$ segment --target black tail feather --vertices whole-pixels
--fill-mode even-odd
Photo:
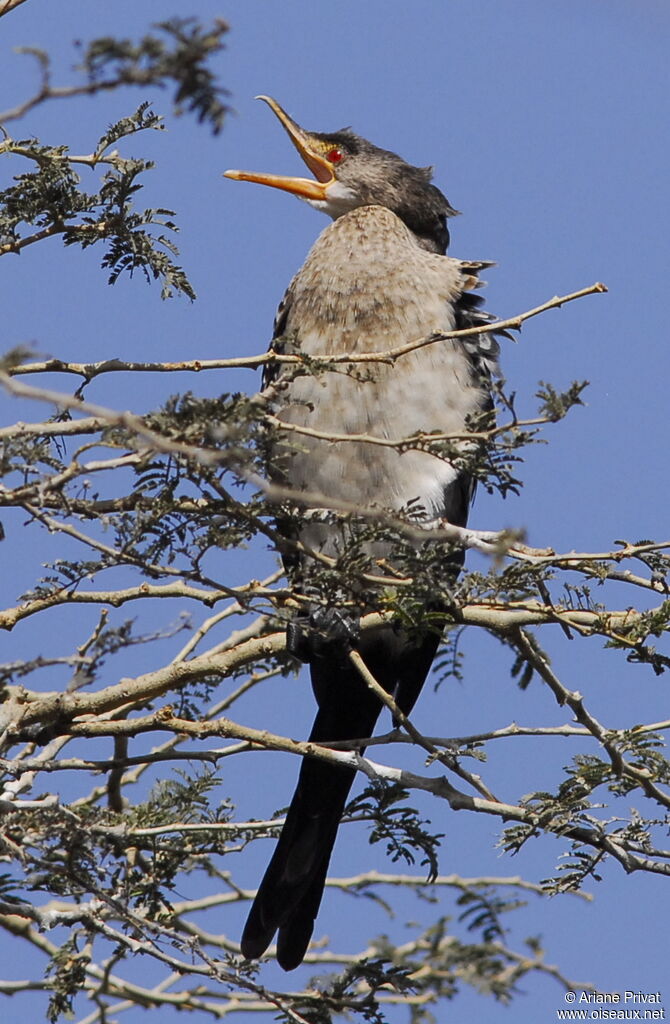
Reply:
[[[242,954],[253,960],[263,954],[278,930],[277,959],[284,970],[292,970],[301,963],[309,943],[322,897],[328,868],[338,828],[355,774],[352,769],[330,765],[312,758],[305,758],[302,763],[297,786],[277,845],[259,888],[247,920],[241,942]],[[311,662],[312,681],[319,709],[310,737],[310,741],[319,742],[368,738],[372,733],[382,706],[340,649],[330,657],[320,657]],[[395,693],[399,705],[406,714],[411,710],[429,670],[439,639],[437,634],[430,633],[411,643],[404,634],[386,627],[363,640],[361,652],[368,667],[388,692]]]

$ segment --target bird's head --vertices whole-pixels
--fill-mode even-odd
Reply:
[[[425,248],[443,253],[450,240],[445,220],[456,213],[440,190],[431,184],[432,169],[412,166],[396,154],[376,146],[347,129],[331,133],[305,132],[272,97],[260,96],[270,107],[282,124],[313,178],[281,176],[275,174],[230,170],[225,172],[225,177],[268,185],[292,193],[335,219],[360,206],[376,205],[388,208],[406,224]]]

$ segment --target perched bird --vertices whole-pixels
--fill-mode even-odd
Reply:
[[[270,97],[259,97],[271,106],[314,178],[299,178],[230,170],[227,177],[268,185],[295,194],[332,218],[288,288],[275,323],[276,344],[286,351],[291,338],[297,351],[311,357],[380,352],[444,331],[488,324],[492,318],[479,309],[477,272],[489,264],[464,262],[444,255],[449,239],[446,219],[456,212],[431,181],[431,169],[413,166],[346,129],[329,134],[306,132]],[[276,387],[276,415],[287,424],[331,435],[364,435],[384,439],[406,438],[420,431],[465,432],[468,418],[492,407],[489,382],[497,367],[498,344],[489,332],[422,346],[393,361],[367,363],[364,374],[340,364],[318,374],[286,375],[284,387]],[[271,442],[269,473],[296,492],[307,491],[365,508],[376,506],[401,514],[408,510],[428,528],[444,520],[465,526],[474,487],[470,477],[436,454],[360,441],[331,441],[309,433]],[[410,713],[429,671],[439,643],[439,629],[406,632],[393,623],[360,633],[335,607],[325,614],[316,609],[309,623],[289,630],[289,649],[309,663],[318,712],[309,740],[321,743],[370,737],[382,706],[348,656],[355,645],[368,669],[405,714]],[[277,959],[286,971],[299,965],[309,944],[337,831],[355,772],[305,757],[283,829],[250,912],[240,946],[246,958],[261,957],[278,930]],[[303,548],[338,558],[346,549],[349,533],[333,519],[304,521],[297,536]],[[454,578],[463,557],[457,553],[445,567],[445,579]],[[372,541],[374,557],[385,557],[384,542]],[[302,555],[288,562],[298,577]]]

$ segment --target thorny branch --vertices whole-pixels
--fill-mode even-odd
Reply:
[[[425,450],[451,460],[464,440],[503,454],[503,487],[517,486],[509,468],[518,449],[579,399],[581,384],[564,396],[549,395],[540,414],[519,419],[510,401],[497,425],[475,423],[466,436],[429,433],[401,438],[326,433],[285,423],[273,410],[271,393],[209,407],[192,398],[145,416],[82,399],[87,382],[105,374],[193,372],[280,366],[290,373],[323,373],[333,364],[395,363],[418,348],[492,331],[515,329],[535,316],[606,288],[598,283],[511,318],[464,331],[437,333],[379,352],[331,358],[316,368],[298,352],[166,363],[109,360],[81,362],[8,356],[0,380],[9,395],[56,406],[57,418],[0,427],[4,475],[0,503],[35,535],[48,532],[59,552],[34,590],[0,612],[0,627],[7,631],[45,623],[33,655],[0,666],[0,863],[0,927],[46,958],[47,980],[0,980],[0,993],[49,990],[54,1021],[81,991],[94,1007],[79,1024],[102,1024],[127,1010],[172,1008],[223,1018],[239,1012],[266,1012],[300,1024],[346,1013],[377,1021],[379,1006],[403,1004],[417,1013],[468,983],[509,997],[528,972],[544,972],[568,988],[587,988],[544,962],[541,950],[519,951],[508,945],[500,918],[517,905],[497,890],[577,892],[606,856],[630,871],[670,875],[670,852],[660,844],[669,804],[670,767],[660,751],[670,720],[621,728],[595,712],[590,692],[579,693],[561,680],[530,630],[556,624],[581,641],[598,638],[661,674],[670,664],[652,643],[669,630],[668,541],[622,541],[601,552],[559,552],[527,547],[520,531],[466,529],[447,522],[426,525],[386,509],[363,508],[286,488],[265,478],[259,453],[270,432],[298,445],[302,439]],[[276,834],[282,818],[248,822],[221,795],[220,767],[263,750],[353,767],[371,783],[371,802],[391,791],[407,812],[398,843],[409,859],[424,848],[425,825],[406,804],[416,794],[500,822],[505,848],[513,851],[539,834],[551,834],[569,847],[568,869],[542,885],[518,878],[437,876],[430,888],[419,874],[366,873],[328,883],[352,900],[362,896],[389,911],[382,888],[405,886],[424,898],[437,889],[455,891],[455,908],[475,907],[475,938],[461,919],[440,920],[402,945],[385,940],[341,953],[316,944],[306,962],[343,971],[334,983],[287,994],[266,988],[240,956],[227,918],[214,917],[216,932],[206,931],[197,914],[246,903],[254,894],[237,882],[229,865],[256,838]],[[284,625],[296,609],[338,600],[355,609],[360,591],[377,595],[364,609],[362,632],[392,621],[422,627],[416,609],[427,593],[441,592],[449,608],[445,659],[460,674],[455,638],[463,628],[488,632],[515,656],[525,686],[532,670],[568,717],[552,727],[505,724],[468,736],[425,736],[373,679],[355,650],[350,656],[399,726],[383,736],[319,745],[263,728],[264,715],[256,710],[252,725],[242,724],[252,706],[237,703],[264,686],[284,687],[295,666],[286,653]],[[165,35],[115,47],[104,39],[84,54],[85,82],[53,87],[48,58],[33,51],[42,78],[36,93],[0,116],[7,124],[44,102],[147,82],[174,82],[180,88],[171,59],[218,52],[226,26],[218,21],[208,33],[181,20],[161,27]],[[41,172],[74,183],[78,164],[133,181],[140,164],[118,154],[114,140],[161,124],[146,105],[108,131],[90,153],[76,154],[15,140],[4,129],[0,151]],[[555,793],[506,793],[485,761],[487,748],[553,737],[595,752],[575,755]],[[398,545],[399,560],[335,559],[280,536],[272,522],[276,514],[336,521]],[[85,245],[99,236],[110,240],[120,225],[97,204],[86,222],[69,205],[60,216],[42,210],[14,218],[0,245],[0,255],[15,253],[55,235]],[[244,583],[224,559],[257,539],[284,555],[300,551],[313,572],[304,589],[287,586],[280,570]],[[187,639],[174,640],[186,622],[142,634],[134,622],[115,618],[116,609],[162,611],[166,600],[202,613]],[[149,245],[145,269],[191,295],[180,268],[157,258],[140,225],[164,224],[159,211],[147,211],[123,228]],[[442,557],[471,548],[488,557],[491,571],[466,575],[445,594]],[[217,130],[226,108],[211,77],[192,77],[197,114]],[[17,378],[49,372],[82,378],[76,396],[25,384]],[[124,959],[140,953],[165,972],[154,986],[123,978]],[[69,612],[81,617],[84,638],[58,651],[60,623]],[[403,742],[427,755],[423,769],[397,768],[390,755]],[[656,603],[645,610],[612,597],[611,584],[653,594]],[[128,652],[140,642],[156,652],[142,673]],[[181,896],[193,877],[214,881],[215,893]],[[608,818],[602,793],[625,797],[626,811]],[[352,824],[375,818],[367,807],[348,816]],[[1,17],[26,0],[0,0]],[[606,588],[602,604],[593,600],[589,582]],[[151,773],[162,780],[152,789],[140,785]],[[67,773],[69,801],[56,784]],[[369,757],[383,747],[389,763]],[[530,762],[523,792],[534,782]]]
[[[246,752],[271,749],[355,767],[372,782],[425,792],[448,802],[452,809],[488,814],[536,833],[540,827],[600,856],[610,855],[626,869],[668,874],[668,854],[658,846],[600,822],[537,811],[537,807],[494,796],[489,780],[464,768],[463,757],[495,739],[528,736],[590,737],[609,757],[609,770],[656,803],[668,808],[663,777],[656,779],[622,750],[631,742],[625,731],[606,728],[588,711],[583,698],[564,687],[524,636],[527,628],[556,623],[584,637],[601,636],[636,652],[649,626],[666,614],[665,602],[644,612],[517,596],[481,595],[454,608],[454,624],[488,630],[518,648],[559,700],[572,711],[578,723],[551,728],[508,726],[472,737],[446,738],[422,736],[385,693],[379,695],[406,733],[405,740],[417,744],[466,786],[461,790],[446,779],[407,771],[359,756],[356,743],[318,746],[246,726],[221,716],[222,702],[197,722],[178,715],[170,703],[146,713],[147,703],[170,699],[202,681],[227,679],[249,670],[251,684],[276,676],[285,645],[283,632],[274,632],[274,623],[307,597],[280,585],[279,573],[263,582],[230,587],[144,557],[143,565],[157,576],[173,576],[170,582],[146,582],[121,588],[89,590],[67,585],[0,612],[0,625],[9,630],[24,619],[67,604],[120,606],[146,600],[185,599],[212,609],[225,598],[234,601],[205,620],[167,666],[98,690],[48,694],[8,685],[0,719],[7,751],[23,742],[21,752],[0,762],[6,774],[5,801],[15,815],[62,810],[58,799],[26,800],[41,774],[102,772],[109,777],[110,787],[100,786],[78,803],[81,808],[93,806],[114,784],[119,794],[127,791],[151,765],[167,763],[200,764],[214,770],[225,759]],[[137,452],[84,459],[85,444],[64,467],[3,491],[4,504],[22,507],[55,534],[64,533],[117,564],[139,565],[138,557],[45,512],[59,509],[60,496],[79,478],[136,469],[158,455],[209,471],[238,465],[238,453],[231,459],[218,448],[161,432],[142,417],[117,411],[48,389],[28,387],[6,375],[1,380],[10,393],[52,404],[82,418],[48,423],[17,424],[1,432],[4,440],[98,436],[102,431],[121,430],[139,440]],[[305,515],[350,515],[395,529],[413,541],[471,548],[535,571],[568,570],[575,575],[628,583],[666,595],[668,591],[661,573],[644,576],[617,567],[624,562],[662,558],[670,542],[625,542],[606,552],[564,552],[526,547],[514,533],[466,529],[442,522],[429,531],[379,509],[364,509],[315,494],[296,494],[242,470],[275,505],[286,502],[302,507]],[[199,836],[219,836],[230,845],[242,833],[249,836],[276,827],[268,823],[178,821],[146,827],[89,826],[90,835],[129,842],[166,841],[173,835],[197,844]],[[63,756],[69,741],[104,738],[124,739],[123,754],[102,759]],[[144,506],[142,497],[118,505],[104,498],[67,498],[76,515],[107,515]],[[202,644],[231,617],[255,610],[265,614],[228,639],[202,652]],[[366,583],[411,592],[414,578],[380,568],[358,574]],[[158,732],[167,732],[170,739],[148,753],[125,753],[127,740]],[[463,441],[441,435],[388,440],[360,436],[355,441],[406,446],[438,440]],[[534,427],[547,420],[539,417],[476,433],[478,440],[491,441],[508,429]],[[177,749],[190,739],[199,743],[223,737],[227,745],[203,751]],[[51,737],[40,754],[34,755],[34,731],[48,721]],[[637,740],[658,735],[669,727],[667,721],[635,728]],[[185,515],[208,509],[204,499],[189,497],[179,505]],[[373,628],[394,612],[366,614],[361,629]],[[286,429],[259,404],[257,413],[269,428]],[[335,560],[315,552],[314,559],[326,569],[336,569]],[[403,739],[397,732],[367,743],[371,747]],[[321,439],[340,444],[355,439],[327,434]],[[332,962],[332,957],[315,954],[315,962]],[[107,924],[102,934],[114,934]]]
[[[34,94],[13,107],[0,112],[0,125],[20,120],[33,109],[47,102],[116,91],[125,87],[164,86],[167,82],[175,85],[174,106],[177,112],[187,109],[194,112],[200,122],[209,122],[215,134],[220,130],[228,108],[222,98],[227,92],[218,86],[207,62],[224,48],[222,40],[228,30],[227,22],[216,18],[211,27],[203,28],[193,19],[174,19],[155,26],[160,34],[148,34],[134,44],[129,39],[117,40],[106,37],[92,41],[81,53],[81,63],[76,69],[85,79],[77,84],[56,86],[52,84],[51,58],[46,51],[24,46],[21,51],[36,60],[40,82]],[[17,7],[26,0],[0,0],[0,17]]]
[[[11,376],[50,372],[59,372],[77,375],[88,381],[101,374],[113,372],[201,372],[205,370],[234,369],[238,368],[255,369],[275,365],[300,366],[306,361],[298,354],[286,354],[271,350],[254,356],[219,359],[199,359],[175,362],[146,363],[114,359],[93,363],[76,363],[53,359],[17,365],[8,371]],[[360,353],[353,355],[332,355],[328,357],[328,365],[368,363],[373,362],[392,362],[418,349],[448,340],[465,338],[475,335],[518,329],[524,322],[545,312],[592,294],[607,292],[605,284],[598,282],[593,285],[563,296],[557,296],[538,306],[514,317],[471,328],[446,332],[437,332],[403,345],[393,347],[381,352]]]

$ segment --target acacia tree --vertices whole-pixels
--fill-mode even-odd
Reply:
[[[543,971],[570,985],[558,969],[546,965],[537,941],[515,949],[508,940],[504,917],[528,894],[575,892],[610,858],[628,872],[670,873],[661,837],[670,802],[663,736],[670,722],[640,723],[619,730],[595,718],[588,697],[554,671],[543,649],[543,631],[558,628],[578,644],[603,643],[660,676],[669,664],[653,640],[669,628],[667,543],[617,541],[608,551],[579,553],[531,549],[513,531],[475,531],[446,524],[429,533],[388,510],[335,505],[315,494],[294,494],[269,482],[265,453],[269,437],[300,445],[300,429],[274,417],[271,393],[172,396],[159,408],[128,413],[87,400],[86,387],[94,378],[190,370],[225,377],[230,369],[278,364],[289,373],[363,372],[371,359],[399,360],[415,346],[439,343],[455,333],[414,340],[387,353],[314,363],[297,353],[168,363],[38,361],[22,349],[5,353],[0,380],[7,394],[35,402],[35,420],[3,426],[1,500],[10,526],[46,538],[52,552],[46,570],[36,563],[34,587],[0,611],[2,630],[33,629],[33,654],[0,665],[1,853],[0,926],[18,948],[31,948],[34,974],[0,983],[5,996],[44,991],[50,1021],[67,1012],[91,1023],[136,1007],[213,1016],[264,1010],[285,1021],[326,1022],[345,1010],[353,1018],[383,1023],[403,1006],[414,1022],[435,1019],[435,1006],[469,984],[498,1000],[511,1000],[523,975]],[[105,37],[82,49],[78,81],[54,87],[48,54],[32,51],[42,77],[33,96],[1,115],[1,149],[11,173],[0,196],[0,255],[12,255],[53,236],[98,253],[111,283],[134,270],[161,284],[163,297],[194,294],[186,273],[176,262],[171,210],[138,208],[138,187],[151,164],[129,153],[162,119],[145,102],[106,130],[86,155],[19,135],[22,116],[52,99],[157,85],[173,88],[175,105],[218,133],[227,107],[209,62],[222,46],[226,25],[172,20],[135,42]],[[438,594],[451,610],[437,675],[468,677],[458,646],[463,629],[488,632],[511,653],[511,675],[525,688],[535,675],[566,713],[563,725],[529,729],[508,725],[474,736],[423,736],[380,691],[400,726],[369,742],[365,758],[352,744],[326,748],[267,732],[261,709],[253,725],[237,721],[235,705],[251,691],[284,683],[297,668],[285,650],[285,624],[308,603],[355,600],[362,587],[376,595],[377,610],[362,619],[362,630],[388,618],[425,629],[426,596]],[[393,867],[329,884],[386,905],[392,885],[451,900],[450,919],[438,902],[408,942],[368,936],[347,954],[321,946],[308,954],[303,984],[286,991],[267,984],[264,968],[242,961],[230,917],[254,895],[235,882],[230,855],[277,831],[282,821],[240,821],[230,800],[221,798],[220,770],[229,758],[246,758],[261,748],[356,767],[368,786],[349,806],[345,820],[368,822],[371,841],[386,844]],[[476,445],[435,433],[366,442],[425,450],[463,466],[488,490],[517,490],[523,449],[579,402],[585,384],[577,382],[562,393],[543,383],[535,417],[521,420],[512,398],[499,387],[497,419],[471,424]],[[498,820],[503,850],[514,852],[544,833],[560,837],[563,858],[540,885],[518,878],[470,878],[438,874],[438,837],[412,806],[420,790],[454,809]],[[522,743],[526,735],[564,737],[576,746],[567,766],[554,760],[554,788],[527,794],[501,793],[486,771],[486,751],[502,741]],[[276,519],[300,521],[314,514],[348,521],[352,547],[339,560],[308,552],[301,594],[282,575]],[[229,559],[257,539],[263,542],[267,578],[228,583]],[[56,609],[74,612],[68,652],[55,659],[40,654],[40,638]],[[465,546],[486,555],[486,568],[465,573],[455,587],[443,575],[444,559]],[[605,289],[598,284],[478,331],[514,327],[550,308]],[[404,743],[428,755],[423,772],[400,768],[397,755]],[[375,537],[393,546],[392,564],[375,562],[366,552]],[[132,971],[139,953],[160,972],[141,984]],[[77,171],[81,164],[98,174],[97,192],[84,192]],[[163,657],[159,641],[188,627],[175,653]],[[152,668],[142,672],[138,653],[152,645]],[[100,757],[100,738],[113,742],[112,757]],[[161,781],[149,789],[145,781],[158,765]],[[95,627],[79,610],[96,609]],[[219,892],[202,895],[213,878]],[[5,0],[0,16],[19,5]]]

